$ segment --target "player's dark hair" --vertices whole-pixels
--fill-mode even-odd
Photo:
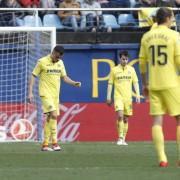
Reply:
[[[54,51],[55,51],[61,54],[64,54],[64,47],[59,45],[57,46],[55,46],[53,50]]]
[[[157,12],[156,16],[156,20],[158,24],[162,24],[166,22],[166,18],[169,17],[169,18],[172,17],[173,14],[171,9],[164,7],[160,8],[159,9]]]
[[[120,52],[119,55],[120,59],[123,55],[129,57],[128,51],[124,50]]]

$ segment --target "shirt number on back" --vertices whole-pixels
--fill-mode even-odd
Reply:
[[[152,56],[151,55],[152,59],[152,65],[155,66],[156,64],[156,60],[157,62],[157,64],[160,65],[166,65],[167,63],[167,55],[166,51],[167,47],[166,45],[156,45],[158,46],[153,45],[148,48],[150,49]],[[156,58],[156,53],[157,54],[157,61]],[[161,59],[158,59],[159,58],[161,57]]]

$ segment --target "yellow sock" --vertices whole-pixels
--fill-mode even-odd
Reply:
[[[43,145],[48,146],[50,137],[51,135],[50,125],[49,121],[47,121],[45,122],[44,131],[44,140]]]
[[[178,160],[180,164],[180,125],[178,126],[177,127],[177,132],[176,130],[177,139],[176,137],[177,141],[177,146]]]
[[[51,134],[52,140],[52,144],[56,144],[57,142],[57,120],[54,119],[50,119],[49,124],[50,122]]]
[[[156,150],[158,155],[159,161],[160,162],[162,161],[167,162],[167,158],[165,153],[164,142],[164,137],[162,127],[159,125],[154,125],[152,128],[152,135],[153,141],[155,145]]]
[[[119,120],[121,121],[117,121],[118,132],[118,136],[119,138],[123,138],[124,136],[123,130],[124,128],[124,124],[123,120]]]
[[[125,123],[124,124],[123,134],[124,140],[125,140],[128,130],[128,122],[127,122]]]

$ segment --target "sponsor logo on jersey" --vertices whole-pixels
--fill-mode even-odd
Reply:
[[[47,73],[60,73],[61,71],[62,70],[56,69],[47,69]]]

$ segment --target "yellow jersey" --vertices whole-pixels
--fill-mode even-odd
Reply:
[[[141,46],[139,56],[139,61],[140,69],[141,73],[146,73],[148,70],[149,76],[149,89],[155,90],[159,90],[171,88],[175,87],[179,85],[178,75],[177,72],[178,66],[180,66],[180,37],[178,32],[174,31],[163,25],[160,25],[155,28],[152,29],[143,35],[143,37],[141,41]],[[148,65],[148,69],[147,71],[147,67]]]
[[[61,82],[61,77],[67,76],[66,75],[66,71],[62,60],[57,61],[59,62],[53,63],[51,58],[50,55],[48,55],[38,60],[37,64],[34,69],[32,73],[34,76],[38,76],[39,78],[39,94],[40,96],[51,97],[59,97],[60,86]]]
[[[135,71],[133,67],[129,65],[127,65],[124,67],[123,68],[120,64],[112,68],[109,79],[108,84],[113,84],[114,86],[114,98],[115,100],[120,99],[129,101],[132,100],[132,84],[138,82],[138,79]]]
[[[153,24],[150,29],[150,30],[154,29],[158,27],[158,24],[157,23],[153,23]]]

